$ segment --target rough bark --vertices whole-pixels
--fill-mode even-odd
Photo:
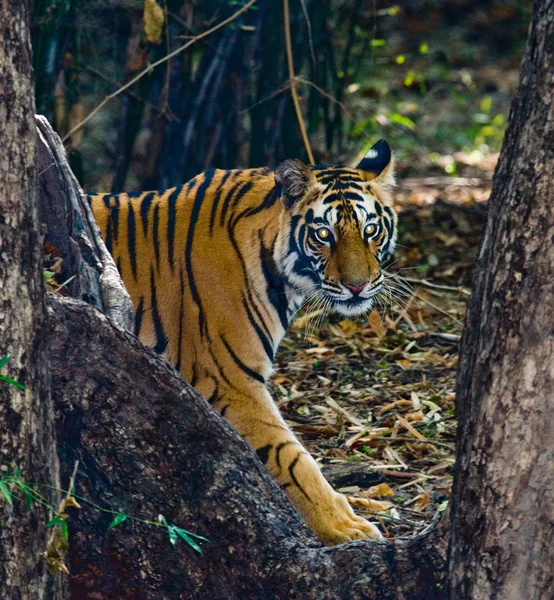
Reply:
[[[270,478],[253,451],[169,365],[131,335],[113,327],[100,313],[77,301],[51,298],[49,316],[52,366],[60,456],[67,474],[76,459],[82,467],[76,482],[77,493],[98,505],[152,521],[161,513],[169,522],[209,538],[201,557],[182,541],[172,550],[165,530],[128,520],[108,532],[113,516],[98,511],[83,503],[83,509],[71,511],[69,522],[72,598],[95,598],[158,599],[300,598],[441,599],[441,585],[446,543],[444,532],[438,528],[415,540],[393,543],[356,542],[333,548],[321,548],[308,532],[279,486]]]
[[[535,1],[533,20],[521,74],[519,91],[511,110],[510,121],[493,184],[488,216],[462,341],[457,400],[459,409],[458,456],[453,496],[449,577],[451,598],[494,599],[551,599],[554,595],[554,422],[551,417],[554,394],[554,217],[552,184],[554,177],[554,2],[550,0]]]
[[[124,328],[132,331],[134,326],[132,303],[120,277],[114,262],[100,235],[89,206],[83,200],[84,194],[69,166],[63,144],[44,116],[36,116],[38,142],[39,195],[38,199],[40,219],[44,232],[45,252],[62,258],[60,284],[69,281],[66,287],[72,297],[79,298],[101,310],[114,322]]]
[[[0,455],[2,476],[20,469],[22,478],[56,486],[59,482],[46,347],[38,217],[35,202],[35,132],[31,53],[25,3],[2,0],[0,4],[0,207],[0,357],[10,353],[8,365],[2,370],[4,374],[26,386],[25,391],[0,380]],[[2,597],[12,599],[63,598],[61,579],[49,577],[42,556],[46,549],[49,532],[44,526],[49,514],[39,505],[31,512],[24,503],[14,498],[12,506],[0,493],[0,588]],[[44,493],[52,504],[57,503],[56,494]]]

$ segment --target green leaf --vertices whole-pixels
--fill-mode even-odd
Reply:
[[[169,540],[174,547],[177,541],[178,537],[175,526],[168,526],[167,528],[168,532]]]
[[[189,533],[182,529],[174,526],[171,528],[189,545],[196,551],[202,555],[202,550],[200,546],[196,543]],[[205,539],[204,537],[199,539]],[[199,537],[198,535],[194,537]]]
[[[62,519],[60,525],[63,538],[66,542],[68,541],[69,537],[68,527],[66,521]]]
[[[177,529],[185,532],[188,536],[204,541],[209,542],[209,539],[205,537],[194,533],[187,530],[182,529],[175,526],[176,531]]]
[[[52,527],[58,524],[59,523],[63,522],[63,518],[62,517],[58,515],[49,521],[46,525],[46,527]]]
[[[446,509],[448,505],[448,500],[444,500],[437,508],[437,511],[440,512],[444,512]]]
[[[109,530],[119,525],[125,521],[127,519],[128,515],[124,513],[120,512],[116,514],[116,515],[110,524],[108,528],[108,530]]]
[[[407,128],[413,131],[416,129],[416,124],[409,118],[399,113],[390,113],[390,119],[394,122]]]
[[[10,384],[20,389],[25,390],[26,388],[24,385],[10,378],[3,375],[0,375],[0,380],[4,381],[9,384]]]
[[[5,356],[0,359],[0,368],[4,367],[7,363],[10,357],[10,355],[8,352]]]
[[[381,47],[385,45],[386,43],[387,42],[383,39],[372,39],[370,43],[371,46],[374,47]]]
[[[33,510],[34,502],[33,497],[29,490],[25,485],[22,490],[25,496],[27,506],[31,512]]]
[[[48,284],[52,282],[56,274],[55,272],[47,270],[46,270],[44,271],[43,272],[43,276],[44,282]]]
[[[8,488],[4,482],[0,481],[0,490],[6,499],[7,502],[11,505],[13,505],[12,496]]]

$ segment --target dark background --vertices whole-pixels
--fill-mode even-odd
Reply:
[[[351,162],[382,136],[387,139],[396,153],[402,175],[475,173],[482,169],[490,172],[503,136],[511,98],[514,93],[530,15],[530,2],[512,0],[402,1],[395,4],[378,0],[290,0],[293,53],[303,114],[316,162]],[[273,165],[288,157],[306,158],[290,94],[283,30],[283,3],[279,0],[261,0],[232,23],[200,41],[157,68],[108,103],[78,132],[66,140],[72,166],[86,190],[120,190],[162,188],[181,183],[208,167],[228,168]],[[159,0],[165,15],[159,45],[148,41],[144,32],[144,0],[35,0],[31,3],[37,112],[46,115],[63,137],[107,96],[152,63],[237,11],[246,2],[234,0]]]

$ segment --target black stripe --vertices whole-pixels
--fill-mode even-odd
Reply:
[[[239,190],[235,197],[233,201],[233,207],[237,206],[237,205],[240,201],[248,192],[252,187],[254,182],[250,181]]]
[[[141,300],[139,304],[135,313],[135,324],[134,331],[136,336],[140,338],[140,332],[142,321],[144,305],[144,298],[141,298]]]
[[[255,212],[258,211],[259,207],[255,209],[248,209],[239,214],[234,220],[229,220],[227,227],[230,241],[241,264],[241,268],[245,283],[247,298],[252,308],[267,336],[270,340],[272,337],[272,333],[267,325],[256,304],[252,290],[249,281],[249,274],[247,265],[242,255],[238,244],[235,238],[234,231],[236,224],[244,217],[249,216]],[[261,244],[262,230],[258,231]],[[260,302],[261,306],[265,306],[265,302]],[[271,315],[268,310],[268,314],[271,318]]]
[[[221,409],[220,414],[223,418],[226,412],[229,407],[229,405],[227,404]]]
[[[266,383],[264,377],[259,373],[253,369],[244,364],[240,359],[234,352],[227,342],[225,338],[221,335],[221,340],[222,340],[227,350],[239,368],[250,377],[262,383]]]
[[[112,254],[113,247],[112,238],[112,220],[110,215],[108,216],[107,225],[107,230],[106,234],[105,243],[107,249],[110,254]]]
[[[230,190],[225,197],[222,208],[220,216],[220,226],[223,227],[225,223],[225,218],[232,199],[236,191],[238,196],[241,192],[241,191],[248,186],[252,186],[251,182],[240,182],[233,186]]]
[[[238,391],[237,389],[225,374],[225,373],[222,367],[219,363],[210,345],[208,345],[208,349],[211,357],[213,361],[217,368],[219,375],[228,386]]]
[[[122,275],[121,264],[121,258],[120,255],[117,259],[116,264],[117,269],[120,274],[121,275]]]
[[[256,450],[256,452],[258,456],[265,466],[269,459],[269,454],[273,446],[269,444]]]
[[[157,343],[154,347],[154,351],[160,354],[164,352],[168,343],[157,307],[156,291],[154,271],[153,267],[151,267],[151,297],[152,317],[154,325]]]
[[[243,294],[242,302],[246,312],[249,321],[253,327],[256,332],[269,359],[272,361],[274,360],[274,350],[273,345],[256,321],[249,307],[246,299]]]
[[[281,468],[280,458],[280,454],[283,449],[287,446],[292,444],[296,444],[298,442],[292,441],[286,441],[288,442],[283,442],[278,445],[276,449],[276,454],[275,458],[278,468]]]
[[[328,204],[345,200],[354,201],[363,201],[364,199],[358,194],[348,191],[340,192],[332,193],[325,197],[322,203],[326,205]]]
[[[159,213],[160,205],[161,204],[157,203],[154,209],[153,220],[153,241],[155,254],[156,264],[158,271],[160,267],[160,257],[159,234]]]
[[[216,386],[213,393],[211,394],[209,398],[207,398],[207,402],[211,405],[212,405],[217,401],[218,397],[218,389],[217,384]]]
[[[182,349],[183,334],[184,312],[184,296],[185,292],[184,283],[184,276],[182,268],[179,270],[180,280],[180,291],[179,289],[180,297],[179,324],[178,346],[177,361],[175,366],[178,371],[181,371]],[[190,385],[194,385],[192,381]]]
[[[168,245],[168,258],[171,269],[173,270],[174,258],[174,244],[176,220],[176,202],[184,186],[178,186],[170,195],[167,202],[168,204],[167,239]]]
[[[153,200],[155,196],[155,192],[150,192],[145,196],[141,202],[140,207],[141,218],[142,222],[143,232],[145,238],[147,237],[148,227],[148,213]]]
[[[260,238],[260,257],[264,278],[266,282],[266,293],[270,302],[276,311],[284,329],[288,328],[287,301],[285,293],[284,283],[278,272],[277,266],[273,257],[274,248],[269,249],[264,247],[262,240]]]
[[[114,201],[115,206],[110,209],[110,215],[112,220],[113,226],[113,238],[116,243],[118,239],[119,227],[119,215],[120,201],[119,196],[115,195],[111,197],[115,200]]]
[[[133,205],[129,199],[128,204],[128,249],[132,272],[135,279],[137,275],[136,244],[135,219]]]
[[[212,181],[215,170],[211,169],[204,172],[204,180],[197,190],[189,222],[185,251],[185,264],[187,271],[187,275],[192,298],[199,310],[199,329],[202,336],[205,334],[205,324],[201,301],[195,283],[192,262],[192,250],[195,228],[199,215],[202,203],[206,192]]]
[[[221,197],[222,189],[224,185],[232,173],[232,171],[227,171],[223,177],[218,187],[212,206],[209,230],[210,236],[213,235],[213,230],[215,222],[218,205]]]
[[[304,452],[299,452],[295,458],[290,464],[288,470],[291,478],[293,482],[309,501],[311,501],[310,497],[302,487],[299,483],[294,474],[294,469],[299,460],[303,453]]]

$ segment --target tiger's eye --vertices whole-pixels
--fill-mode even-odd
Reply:
[[[330,235],[330,230],[325,227],[321,227],[316,230],[316,234],[318,238],[322,241],[326,241],[329,239]]]
[[[374,235],[377,230],[377,225],[375,224],[367,224],[364,230],[364,234],[367,236],[370,236]]]

